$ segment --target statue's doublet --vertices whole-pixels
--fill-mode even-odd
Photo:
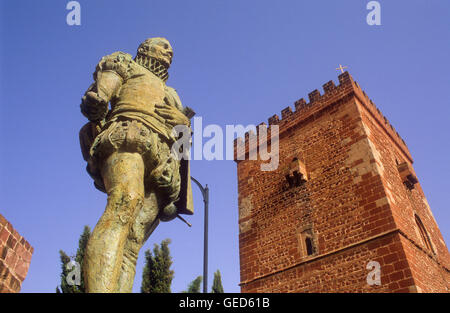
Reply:
[[[99,63],[94,78],[100,74],[111,71],[120,76],[123,81],[121,87],[117,93],[111,100],[111,110],[107,117],[107,122],[121,116],[140,121],[147,126],[170,141],[175,141],[171,133],[172,127],[165,124],[164,119],[155,113],[155,104],[163,104],[165,99],[170,104],[182,110],[181,101],[173,88],[167,87],[161,79],[144,67],[138,64],[132,59],[131,55],[121,52],[116,52],[103,58]]]

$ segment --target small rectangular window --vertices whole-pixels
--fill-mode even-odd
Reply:
[[[315,244],[314,235],[312,228],[307,227],[309,228],[304,228],[300,231],[298,239],[299,240],[299,244],[300,254],[302,257],[306,257],[314,255],[317,251]]]
[[[306,237],[305,242],[307,254],[309,256],[313,254],[314,254],[314,249],[312,239],[308,237]]]

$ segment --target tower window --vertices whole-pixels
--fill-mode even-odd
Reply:
[[[298,240],[299,244],[300,253],[302,257],[306,257],[311,256],[316,254],[317,250],[315,245],[314,234],[311,226],[307,226],[306,228],[303,228],[299,234]]]
[[[419,215],[415,215],[415,220],[418,227],[419,231],[422,241],[428,250],[429,250],[434,253],[434,250],[432,246],[431,241],[425,228],[421,220],[418,216]]]
[[[314,249],[312,239],[310,237],[306,237],[305,241],[306,251],[308,256],[312,255],[314,253]]]

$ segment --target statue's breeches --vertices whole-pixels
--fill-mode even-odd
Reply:
[[[159,195],[159,199],[164,200],[163,206],[177,200],[180,190],[180,165],[179,161],[173,158],[170,151],[171,147],[169,142],[164,138],[136,120],[118,119],[107,124],[102,132],[95,138],[90,151],[90,159],[88,162],[88,171],[94,179],[98,188],[104,190],[103,180],[101,178],[101,170],[105,163],[105,161],[112,153],[117,151],[121,152],[138,153],[142,156],[145,168],[144,179],[145,193],[154,192]]]

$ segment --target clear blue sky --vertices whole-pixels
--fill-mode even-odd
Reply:
[[[414,167],[446,242],[450,244],[450,214],[448,202],[450,102],[449,88],[450,78],[450,2],[446,0],[411,1],[381,1],[382,26],[367,26],[366,0],[316,1],[216,1],[119,1],[81,0],[81,26],[67,26],[66,21],[66,1],[1,0],[0,59],[1,94],[0,99],[0,211],[35,248],[28,276],[23,284],[22,292],[54,292],[59,282],[60,267],[58,249],[75,254],[79,236],[84,225],[94,227],[104,208],[107,197],[95,189],[85,170],[78,143],[78,131],[86,121],[79,111],[80,98],[92,81],[92,72],[102,56],[119,50],[134,54],[139,43],[147,37],[162,36],[171,40],[175,53],[168,83],[177,89],[184,104],[193,107],[205,124],[258,124],[300,98],[332,79],[337,83],[337,65],[349,65],[349,71],[407,142],[415,161]],[[211,189],[210,228],[209,287],[212,282],[212,272],[221,269],[225,291],[238,293],[239,273],[236,164],[232,161],[192,161],[192,174],[203,183],[208,183]],[[190,281],[202,274],[203,228],[203,205],[199,191],[194,189],[196,215],[187,219],[195,226],[189,228],[177,220],[159,226],[142,250],[134,290],[139,291],[143,262],[143,251],[170,237],[175,274],[172,291],[183,291]]]

